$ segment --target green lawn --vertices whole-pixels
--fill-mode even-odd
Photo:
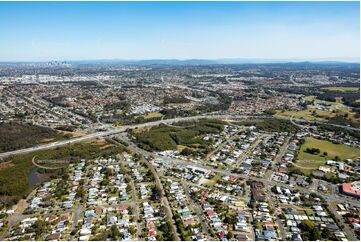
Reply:
[[[201,182],[200,183],[204,185],[207,185],[212,187],[213,186],[221,179],[221,176],[218,174],[216,174],[213,178],[209,179],[205,179],[201,180]]]
[[[160,117],[163,115],[161,113],[157,112],[153,112],[149,113],[143,116],[145,119],[156,118],[156,117]]]
[[[307,137],[304,144],[300,148],[299,153],[297,157],[297,161],[294,165],[297,169],[301,170],[305,175],[310,175],[313,171],[318,169],[320,165],[325,165],[326,161],[331,159],[335,159],[335,156],[338,156],[342,160],[350,158],[353,159],[357,158],[359,155],[359,150],[360,149],[341,144],[334,144],[330,141],[322,140],[311,137]],[[310,154],[305,152],[306,148],[316,148],[320,149],[320,153],[316,155]],[[327,156],[323,155],[323,152],[327,152]]]
[[[335,116],[336,115],[331,112],[325,111],[312,109],[313,108],[309,108],[305,110],[295,111],[288,111],[280,112],[279,110],[275,116],[281,116],[299,118],[297,119],[314,120],[320,121],[324,120],[329,117]],[[316,114],[316,116],[313,116],[313,111],[315,110]]]
[[[298,160],[322,161],[327,161],[325,160],[334,159],[336,155],[337,156],[342,160],[350,158],[353,159],[357,158],[359,155],[359,150],[360,149],[341,144],[333,144],[332,142],[324,140],[317,139],[312,137],[307,137],[304,144],[301,146],[300,151],[298,156]],[[320,149],[320,154],[316,155],[310,154],[305,152],[306,148],[316,148]],[[327,152],[327,156],[323,156],[323,152]]]
[[[307,101],[311,101],[315,99],[317,97],[315,96],[306,96],[302,98]]]
[[[315,160],[311,161],[304,160],[300,160],[293,164],[293,165],[305,175],[311,175],[313,171],[318,169],[321,165],[325,165],[326,162],[324,161],[319,161]]]

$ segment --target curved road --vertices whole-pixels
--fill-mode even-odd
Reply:
[[[37,164],[35,160],[36,156],[35,155],[32,159],[32,163],[35,164],[33,165],[39,168],[51,170],[54,170],[64,168],[62,167],[48,167]]]

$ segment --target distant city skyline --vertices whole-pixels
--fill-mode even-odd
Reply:
[[[352,61],[359,59],[360,47],[360,3],[355,2],[0,2],[0,61],[37,61],[66,60],[70,61],[108,59],[131,60],[167,59],[230,59],[309,60],[327,60]]]

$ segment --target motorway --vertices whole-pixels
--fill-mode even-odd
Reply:
[[[162,123],[166,124],[170,124],[182,121],[188,121],[202,119],[206,118],[215,119],[224,119],[229,120],[258,118],[259,119],[277,119],[290,120],[286,117],[260,116],[234,115],[210,114],[201,115],[189,117],[182,117],[162,120],[139,124],[131,125],[127,125],[119,128],[115,128],[107,131],[103,131],[90,134],[83,136],[70,139],[63,141],[58,141],[50,143],[13,151],[5,152],[0,154],[0,159],[3,159],[7,157],[29,153],[31,152],[49,149],[67,145],[74,143],[102,137],[110,136],[124,132],[129,129],[133,129],[140,128],[149,127],[158,125]],[[353,131],[359,131],[359,129],[353,127],[345,126],[318,121],[306,121],[302,119],[296,119],[292,118],[292,122],[296,121],[299,122],[307,122],[317,124],[325,124],[334,126],[342,128]]]

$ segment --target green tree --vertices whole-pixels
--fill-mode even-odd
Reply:
[[[133,236],[135,234],[137,230],[135,226],[131,226],[129,227],[129,231]]]
[[[230,240],[234,238],[234,235],[232,231],[229,231],[227,235],[227,239]]]
[[[49,230],[49,223],[48,223],[43,220],[39,219],[36,221],[35,222],[32,227],[33,228],[35,233],[37,237],[41,235]]]
[[[313,222],[309,220],[303,220],[299,225],[299,227],[303,233],[304,240],[313,240],[311,241],[320,240],[321,238],[321,231],[315,226],[314,222]]]
[[[121,238],[121,234],[117,226],[116,225],[112,225],[111,227],[110,236],[115,239],[118,240]]]

